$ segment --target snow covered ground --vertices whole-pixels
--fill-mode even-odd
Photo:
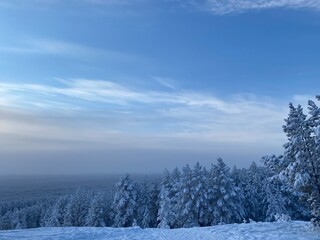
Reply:
[[[35,240],[64,240],[68,239],[75,240],[150,240],[208,240],[212,239],[219,240],[241,240],[239,239],[250,240],[260,239],[267,240],[300,240],[305,239],[320,240],[320,231],[311,230],[309,223],[305,222],[296,222],[272,223],[259,223],[223,225],[203,228],[177,229],[172,230],[166,229],[151,229],[129,228],[87,228],[83,227],[79,228],[45,228],[21,230],[0,231],[0,240],[22,240],[26,239]]]

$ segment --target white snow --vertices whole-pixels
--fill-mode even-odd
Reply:
[[[73,227],[63,228],[45,228],[18,230],[0,231],[0,240],[48,240],[96,240],[202,240],[209,240],[213,239],[217,240],[254,240],[258,239],[269,240],[301,240],[305,239],[312,240],[320,240],[320,230],[312,230],[309,222],[293,221],[292,222],[274,223],[252,223],[220,225],[211,227],[199,228],[169,229],[142,229],[138,227],[128,228],[103,228],[81,227],[77,228]]]

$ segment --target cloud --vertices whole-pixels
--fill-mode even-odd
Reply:
[[[8,95],[8,99],[14,95],[21,103],[26,102],[32,103],[33,97],[37,102],[40,98],[44,104],[49,98],[51,102],[56,97],[62,96],[89,102],[108,103],[119,105],[133,106],[136,104],[154,105],[159,104],[165,106],[180,106],[201,109],[205,108],[225,113],[232,114],[240,113],[252,107],[270,107],[264,103],[252,98],[252,96],[248,96],[248,101],[241,96],[237,96],[228,102],[209,94],[183,90],[167,91],[135,90],[115,82],[103,80],[75,79],[67,80],[57,79],[62,85],[61,87],[37,84],[22,84],[0,83],[0,91]],[[30,101],[25,101],[27,99]]]
[[[80,115],[74,115],[72,116],[65,114],[59,116],[55,114],[45,113],[47,114],[42,114],[35,112],[30,112],[20,109],[19,111],[15,110],[1,108],[0,111],[1,116],[0,121],[0,151],[12,150],[16,151],[21,150],[47,150],[80,149],[85,147],[92,148],[96,145],[107,147],[107,145],[114,146],[121,135],[120,133],[114,130],[106,130],[96,121],[97,126],[94,128],[87,128],[83,127],[88,123],[82,119],[77,119]]]
[[[165,77],[153,76],[152,78],[159,83],[165,87],[173,90],[177,90],[177,86],[175,81],[173,79]]]
[[[146,6],[154,6],[158,8],[162,6],[168,7],[168,4],[173,5],[179,8],[186,9],[187,6],[195,8],[202,11],[208,11],[214,14],[220,15],[237,13],[241,13],[246,11],[261,10],[276,8],[287,8],[298,9],[302,8],[315,9],[320,9],[320,4],[319,0],[157,0],[159,1],[153,0],[67,0],[31,0],[27,1],[13,0],[3,0],[0,4],[0,8],[12,8],[19,7],[24,8],[28,7],[42,9],[49,9],[53,6],[62,4],[66,4],[66,6],[81,6],[97,8],[105,8],[105,9],[114,7],[129,8],[135,7],[142,8]]]
[[[89,5],[102,7],[101,6],[109,7],[114,6],[132,6],[138,4],[145,4],[149,2],[150,1],[142,0],[29,0],[25,1],[17,0],[2,0],[0,3],[0,7],[7,8],[21,7],[42,8],[48,8],[62,3],[71,6],[81,5],[83,4],[87,6]]]
[[[83,59],[91,58],[109,60],[122,62],[131,61],[139,61],[143,59],[135,55],[107,49],[100,49],[71,42],[47,39],[35,38],[28,38],[13,45],[7,45],[3,44],[0,48],[0,52],[12,54],[24,54],[43,55],[47,55],[65,57],[75,57]]]
[[[317,0],[205,0],[201,1],[195,0],[190,0],[189,3],[203,10],[212,12],[212,13],[221,15],[226,14],[235,13],[239,13],[252,10],[260,10],[276,8],[299,8],[320,9],[320,2]]]
[[[127,6],[139,3],[144,3],[147,1],[143,0],[83,0],[86,2],[90,4],[97,5],[104,5],[109,6],[113,5],[120,6]]]
[[[138,89],[111,81],[83,79],[59,80],[54,85],[36,84],[30,84],[0,83],[0,110],[10,113],[7,118],[2,118],[0,123],[3,142],[5,134],[10,137],[13,149],[24,144],[38,148],[39,142],[48,147],[105,147],[119,148],[123,147],[146,148],[212,149],[212,146],[226,147],[229,143],[234,146],[246,144],[259,146],[280,146],[286,140],[281,128],[287,112],[287,103],[279,103],[264,97],[257,97],[253,95],[246,95],[228,96],[225,100],[207,93],[175,89],[156,90]],[[17,143],[13,144],[15,138]]]

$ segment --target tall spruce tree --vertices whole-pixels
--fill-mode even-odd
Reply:
[[[214,204],[212,209],[213,211],[213,220],[212,224],[225,224],[243,220],[242,219],[244,214],[243,210],[239,204],[239,200],[237,197],[237,193],[236,188],[230,173],[230,169],[226,165],[221,158],[219,158],[216,165],[213,165],[211,169],[211,181],[214,183],[213,188],[213,202]]]
[[[176,209],[180,206],[178,206],[178,192],[180,191],[180,187],[181,183],[180,182],[181,174],[178,168],[175,168],[172,174],[166,169],[163,173],[160,192],[159,195],[159,199],[158,222],[158,228],[174,228],[179,227],[179,216],[180,212]]]
[[[116,191],[113,202],[112,206],[114,219],[113,227],[131,227],[136,220],[137,198],[137,190],[136,186],[131,179],[130,175],[126,174],[125,176],[120,178],[120,181],[116,185]]]
[[[284,146],[285,150],[283,158],[283,168],[280,174],[296,189],[305,194],[308,198],[312,212],[312,221],[315,226],[320,227],[320,162],[319,139],[318,135],[319,128],[320,110],[312,100],[308,102],[310,116],[305,115],[301,106],[294,107],[290,102],[289,107],[290,111],[287,119],[285,119],[286,124],[283,127],[284,131],[287,135],[288,141]]]
[[[103,193],[97,193],[99,194],[95,194],[90,203],[88,213],[85,219],[85,224],[86,226],[97,227],[105,227],[107,226],[108,216],[108,211],[107,202]]]
[[[81,226],[85,226],[85,221],[88,211],[90,202],[89,193],[83,189],[79,188],[75,193],[70,196],[68,204],[66,205],[64,217],[64,226],[75,226],[79,227]]]

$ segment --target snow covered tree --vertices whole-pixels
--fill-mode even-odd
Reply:
[[[23,210],[15,209],[12,215],[12,224],[14,229],[26,229],[27,227],[26,215],[24,211]]]
[[[41,202],[36,202],[36,203],[32,205],[27,207],[24,209],[26,216],[27,228],[35,228],[40,226],[41,218],[42,205]]]
[[[245,195],[246,181],[246,173],[247,173],[246,169],[238,169],[235,167],[234,167],[231,173],[231,178],[232,178],[235,185],[235,188],[237,195],[239,207],[240,210],[241,208],[241,215],[243,219],[244,221],[247,215],[247,211],[245,207]]]
[[[158,218],[157,218],[159,222],[158,227],[161,228],[173,228],[178,227],[178,213],[176,209],[177,207],[177,194],[180,188],[180,181],[181,173],[176,167],[171,175],[167,169],[163,173],[161,187],[159,195],[159,203]]]
[[[151,195],[150,191],[149,186],[146,179],[143,183],[138,185],[138,189],[137,208],[137,223],[140,227],[145,228],[146,228],[150,227],[151,223],[151,217],[150,213],[151,203]]]
[[[193,201],[193,208],[194,214],[197,219],[197,225],[202,226],[206,226],[209,224],[208,219],[208,209],[207,188],[207,176],[208,174],[206,168],[202,167],[199,162],[197,162],[194,167],[192,173],[192,179],[193,185],[192,183]]]
[[[64,196],[59,198],[54,205],[51,211],[49,211],[47,217],[46,215],[45,226],[48,227],[60,227],[64,225],[64,216],[68,199]]]
[[[320,227],[320,156],[319,137],[320,115],[320,110],[313,101],[308,101],[310,118],[304,114],[301,106],[295,107],[290,102],[289,107],[290,111],[287,119],[285,119],[286,123],[283,127],[283,129],[287,136],[288,141],[284,146],[285,150],[283,158],[281,176],[287,180],[294,188],[305,194],[308,198],[312,211],[312,221],[314,225]]]
[[[126,176],[120,178],[120,181],[116,185],[116,191],[113,202],[112,207],[114,219],[113,227],[131,227],[136,220],[137,196],[137,190],[135,185],[132,181],[129,174],[124,175]]]
[[[105,227],[107,226],[106,221],[107,223],[108,216],[107,205],[106,207],[107,202],[105,198],[103,193],[98,193],[97,195],[96,193],[90,203],[90,207],[89,208],[88,213],[85,219],[85,224],[86,226],[99,227]]]
[[[148,206],[146,205],[145,204],[144,209],[142,213],[142,219],[141,226],[142,228],[146,228],[150,227],[151,219],[150,211]]]
[[[0,229],[3,230],[7,230],[14,229],[14,224],[13,226],[12,218],[13,212],[11,210],[7,210],[6,212],[1,215],[0,222]]]
[[[63,226],[85,226],[85,219],[87,215],[89,207],[90,202],[89,193],[83,189],[79,188],[75,193],[70,196],[68,204],[66,205],[64,217],[64,221]]]
[[[265,182],[267,181],[267,177],[266,168],[258,166],[254,161],[246,171],[245,177],[244,179],[246,183],[244,191],[245,200],[244,204],[246,211],[246,220],[263,221],[265,220],[267,205],[265,201],[266,195],[265,186],[266,186]]]
[[[270,179],[269,181],[265,181],[265,185],[266,195],[265,201],[267,205],[266,216],[266,221],[272,221],[276,220],[275,217],[277,215],[284,215],[282,214],[288,215],[288,212],[286,208],[287,204],[287,200],[281,189],[282,186],[278,179]]]
[[[201,165],[197,163],[192,170],[188,165],[183,168],[181,179],[180,190],[178,193],[178,201],[176,207],[176,212],[179,213],[179,225],[183,227],[193,227],[198,226],[205,225],[207,220],[205,218],[206,204],[205,179],[205,174],[204,170]]]
[[[187,167],[186,165],[182,170],[181,181],[180,188],[177,194],[177,198],[176,211],[175,211],[178,215],[178,225],[182,227],[191,227],[198,226],[198,221],[197,217],[198,217],[194,211],[194,199],[193,190],[192,171],[188,164]]]
[[[227,167],[221,158],[219,158],[216,165],[213,165],[210,171],[210,179],[213,183],[212,190],[213,204],[212,208],[213,220],[211,224],[215,225],[216,224],[226,223],[231,223],[237,221],[241,221],[243,217],[244,211],[239,204],[239,200],[237,197],[237,191],[234,183],[230,173],[229,167]]]
[[[150,197],[150,227],[152,228],[156,228],[158,225],[158,220],[157,220],[159,205],[159,195],[160,193],[159,184],[156,180],[151,184]]]

